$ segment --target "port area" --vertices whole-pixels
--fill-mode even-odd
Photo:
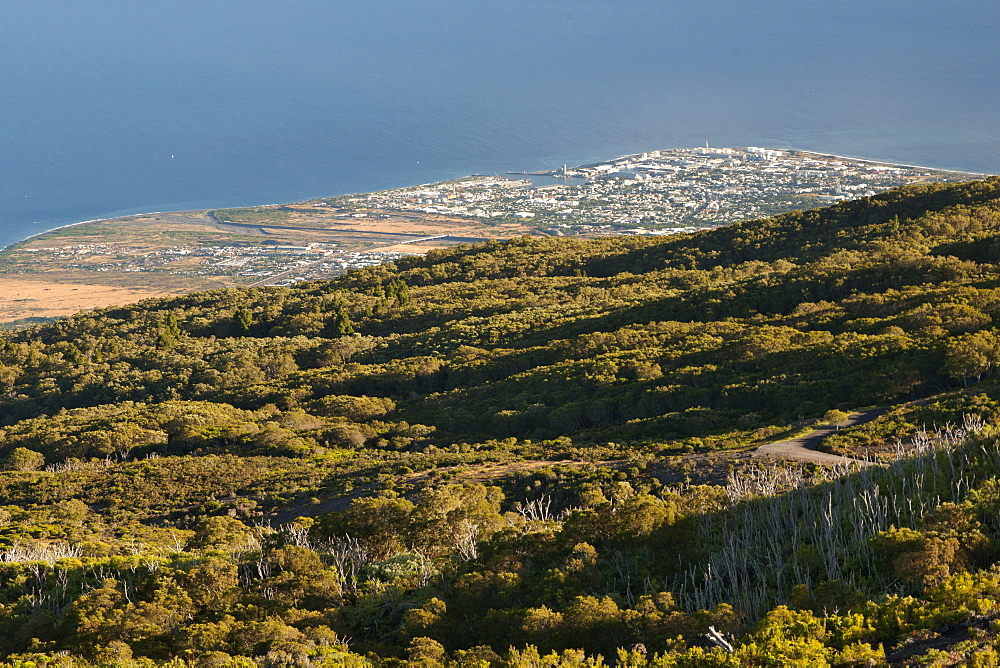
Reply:
[[[662,235],[682,233],[865,196],[910,183],[966,180],[984,176],[795,151],[758,148],[703,148],[650,151],[593,164],[508,175],[482,175],[372,193],[352,194],[291,204],[228,209],[143,214],[71,225],[28,239],[0,252],[0,324],[63,316],[84,309],[230,286],[289,286],[303,281],[329,279],[352,269],[374,265],[444,247],[523,235],[552,236]]]

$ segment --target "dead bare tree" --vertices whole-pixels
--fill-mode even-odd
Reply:
[[[552,498],[548,495],[543,495],[537,499],[526,501],[516,506],[515,509],[523,518],[529,522],[551,522],[555,521],[552,511]]]
[[[358,583],[363,570],[371,561],[371,555],[367,545],[354,537],[348,536],[339,537],[335,536],[324,543],[321,552],[329,556],[336,569],[341,582],[341,589],[353,594],[357,592]]]
[[[466,520],[461,523],[455,534],[455,547],[456,551],[461,558],[466,561],[470,561],[478,558],[478,540],[480,532],[480,527],[472,522]]]
[[[990,472],[1000,468],[1000,446],[973,438],[986,424],[976,415],[934,431],[920,430],[906,447],[899,445],[897,458],[890,463],[827,474],[822,487],[801,487],[776,496],[767,493],[803,483],[798,477],[783,478],[780,472],[748,467],[745,478],[732,476],[727,490],[734,503],[726,512],[702,514],[698,539],[708,548],[709,556],[677,579],[664,584],[688,610],[709,609],[724,601],[756,617],[777,604],[796,584],[809,584],[815,580],[843,580],[850,585],[854,576],[841,568],[844,563],[860,564],[859,577],[884,578],[876,568],[871,540],[891,525],[917,527],[921,518],[945,501],[960,501]],[[805,568],[799,549],[809,545],[811,566]]]

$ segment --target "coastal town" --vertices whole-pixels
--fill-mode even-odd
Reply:
[[[667,234],[692,231],[799,209],[808,209],[870,195],[909,183],[970,180],[980,175],[882,163],[805,152],[756,148],[712,148],[706,147],[652,151],[595,164],[520,175],[533,178],[515,179],[493,176],[476,176],[434,185],[333,198],[321,202],[358,216],[357,210],[404,211],[471,217],[487,222],[517,220],[545,233],[560,235]]]
[[[451,245],[526,235],[545,236],[672,235],[873,195],[901,185],[937,181],[962,181],[984,176],[795,151],[760,148],[715,148],[705,147],[651,151],[592,164],[531,173],[476,175],[434,184],[318,199],[293,204],[138,215],[71,225],[30,238],[0,253],[0,272],[7,280],[28,281],[16,296],[0,296],[0,324],[7,317],[46,317],[45,301],[30,295],[67,285],[88,286],[79,293],[94,294],[104,289],[128,291],[129,299],[232,286],[288,286],[304,281],[330,279],[349,270],[376,265]]]

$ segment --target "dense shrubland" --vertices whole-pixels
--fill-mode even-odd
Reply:
[[[9,660],[114,664],[145,661],[232,665],[247,661],[341,665],[599,665],[600,660],[617,665],[869,665],[947,650],[975,665],[992,665],[1000,604],[1000,455],[995,441],[1000,409],[990,377],[1000,358],[1000,179],[955,186],[916,186],[832,207],[675,238],[523,239],[441,251],[295,288],[227,289],[82,314],[0,338],[0,644]],[[870,458],[876,465],[848,471],[753,463],[739,452],[802,430],[824,415],[874,405],[890,407],[881,418],[830,436],[823,449]],[[919,643],[967,627],[963,638],[930,650]]]

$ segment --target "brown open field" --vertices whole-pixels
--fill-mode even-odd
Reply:
[[[398,244],[373,248],[372,252],[395,253],[397,252],[401,253],[424,254],[428,251],[446,247],[448,244],[436,244],[431,242],[429,243],[418,243]]]
[[[0,280],[0,323],[30,317],[55,317],[68,315],[87,309],[127,304],[147,298],[181,294],[185,292],[141,287],[127,288],[81,283],[70,283],[39,278],[3,276]]]
[[[241,226],[255,226],[284,233],[283,228],[307,228],[319,230],[356,230],[360,232],[397,233],[435,235],[446,234],[477,237],[502,238],[528,233],[534,228],[521,222],[506,222],[501,224],[473,217],[443,213],[434,213],[409,209],[383,208],[377,203],[364,202],[332,207],[305,202],[295,204],[219,210],[203,217],[213,221],[215,215],[224,224],[228,221]]]
[[[492,236],[496,234],[496,227],[488,227],[477,221],[434,214],[418,213],[400,215],[396,212],[384,211],[372,211],[373,215],[390,216],[386,218],[378,217],[355,218],[351,217],[329,217],[305,219],[292,215],[288,224],[292,225],[310,223],[314,225],[321,222],[324,227],[332,228],[362,230],[386,233],[400,232],[426,235],[450,234],[458,236]]]

